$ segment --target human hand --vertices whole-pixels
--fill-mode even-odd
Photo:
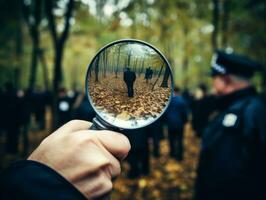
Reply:
[[[118,176],[121,171],[120,161],[126,157],[130,149],[130,144],[127,138],[123,134],[105,130],[100,131],[88,130],[91,125],[90,122],[78,120],[74,120],[69,122],[44,139],[37,149],[30,155],[28,159],[42,163],[52,168],[64,177],[71,183],[88,199],[98,198],[107,193],[112,189],[112,179]]]

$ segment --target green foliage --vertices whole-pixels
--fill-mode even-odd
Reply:
[[[66,44],[63,63],[63,76],[64,84],[68,87],[75,85],[83,88],[86,71],[88,65],[99,48],[112,41],[124,38],[137,38],[148,42],[157,47],[166,55],[172,66],[175,76],[175,83],[183,87],[195,88],[199,82],[209,83],[210,79],[207,75],[212,52],[211,37],[213,29],[212,22],[212,13],[213,5],[211,0],[134,0],[123,1],[115,0],[104,0],[98,1],[94,0],[96,14],[93,10],[93,5],[84,3],[87,1],[76,1],[76,8],[69,38]],[[223,30],[222,23],[223,25],[224,10],[220,10],[220,24],[218,28],[218,46],[221,47],[232,49],[236,52],[246,54],[259,61],[265,66],[265,47],[266,43],[265,28],[265,1],[261,0],[246,0],[240,1],[234,0],[230,0],[228,6],[228,12],[227,29]],[[20,86],[27,86],[27,77],[29,73],[29,65],[31,56],[29,53],[32,45],[29,39],[28,33],[25,29],[25,24],[23,24],[23,43],[24,51],[21,59],[17,59],[16,52],[16,36],[19,19],[15,14],[18,9],[17,4],[15,0],[7,1],[9,12],[1,12],[7,9],[3,2],[0,5],[1,18],[6,22],[1,26],[0,37],[0,84],[9,79],[14,79],[14,69],[19,68],[21,76],[20,81]],[[45,55],[48,65],[49,76],[50,82],[53,72],[53,53],[52,42],[46,27],[47,21],[42,19],[41,45],[45,50]],[[40,67],[37,72],[37,85],[43,85],[43,79],[42,70]],[[256,84],[260,84],[261,80],[264,79],[264,86],[266,81],[265,75],[262,77],[255,77]],[[225,0],[219,0],[221,9]],[[225,36],[227,40],[225,45],[222,43]]]

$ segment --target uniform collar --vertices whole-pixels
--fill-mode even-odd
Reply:
[[[256,89],[252,86],[246,88],[238,90],[227,95],[223,95],[223,96],[217,98],[217,103],[218,107],[216,107],[220,110],[223,110],[229,107],[231,104],[240,99],[242,99],[246,97],[253,96],[257,95]]]

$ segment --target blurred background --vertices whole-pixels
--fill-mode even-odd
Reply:
[[[146,41],[158,48],[167,58],[173,69],[175,85],[179,86],[176,94],[182,96],[186,102],[186,108],[187,118],[182,136],[177,138],[183,147],[179,152],[178,156],[171,152],[172,144],[168,143],[169,122],[167,117],[162,118],[160,122],[137,133],[127,133],[134,147],[133,152],[123,166],[124,171],[121,177],[117,180],[112,195],[114,199],[193,199],[193,186],[196,172],[201,130],[205,122],[201,120],[200,125],[195,123],[195,113],[197,101],[212,92],[211,81],[208,75],[210,64],[211,56],[215,49],[223,49],[228,53],[235,52],[249,56],[263,65],[263,72],[255,76],[254,83],[261,93],[265,92],[266,84],[266,57],[265,10],[266,2],[261,0],[110,0],[0,0],[0,90],[0,166],[1,170],[15,160],[27,157],[43,138],[50,134],[52,130],[73,118],[91,120],[95,115],[84,94],[85,88],[84,84],[87,67],[99,48],[115,40],[126,38],[133,38]],[[138,157],[139,152],[146,152],[143,158]],[[135,159],[140,161],[139,166],[134,166]]]

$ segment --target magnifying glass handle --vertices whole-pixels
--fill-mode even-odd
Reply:
[[[95,119],[94,117],[92,123],[93,121],[93,123],[91,127],[90,126],[90,130],[108,130],[108,128],[104,125],[103,124],[96,115]]]

